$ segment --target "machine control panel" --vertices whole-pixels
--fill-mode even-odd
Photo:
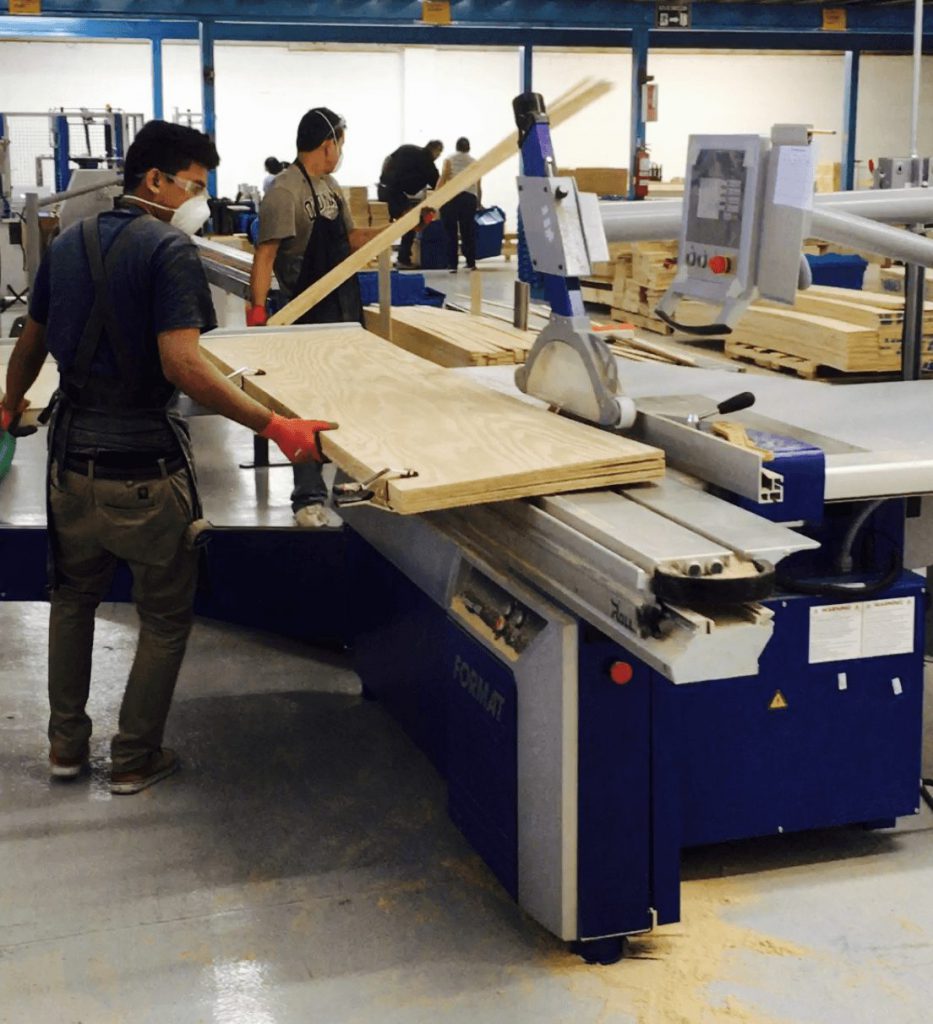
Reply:
[[[521,655],[546,626],[546,621],[528,606],[473,566],[469,566],[453,592],[450,611],[512,660]]]

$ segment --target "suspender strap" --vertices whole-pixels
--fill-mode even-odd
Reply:
[[[134,388],[137,382],[136,369],[125,344],[114,306],[108,293],[108,275],[138,230],[139,223],[145,216],[134,217],[121,231],[110,247],[104,261],[100,241],[98,216],[83,220],[82,233],[94,288],[94,302],[86,323],[69,377],[75,386],[81,388],[85,386],[102,337],[106,334],[118,366],[123,383],[128,388]]]

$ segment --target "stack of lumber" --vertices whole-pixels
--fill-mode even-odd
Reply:
[[[654,311],[676,274],[677,242],[635,242],[631,247],[630,273],[626,278],[616,275],[612,297],[612,314],[615,319],[626,320],[640,327],[667,334],[670,330],[655,316]]]
[[[881,286],[884,292],[898,294],[903,298],[905,290],[905,268],[902,266],[882,267],[880,273]],[[927,271],[925,277],[925,298],[929,301],[933,301],[933,272]]]
[[[368,202],[368,218],[367,223],[372,227],[384,227],[390,223],[390,220],[387,203],[375,201]]]
[[[557,175],[566,176],[574,176],[579,191],[606,195],[626,196],[628,192],[628,168],[607,168],[585,167],[573,169],[560,169]]]
[[[348,186],[341,189],[348,205],[354,224],[358,226],[365,226],[369,224],[370,213],[369,209],[368,190],[367,186]]]
[[[524,363],[536,336],[536,331],[520,330],[501,320],[427,306],[392,307],[391,340],[393,344],[442,367],[457,367]],[[383,330],[378,307],[368,307],[364,312],[366,329],[378,334]]]
[[[824,367],[847,373],[892,373],[900,370],[903,311],[897,299],[877,293],[822,286],[815,286],[798,294],[793,310],[771,303],[756,303],[749,308],[725,343],[725,352],[733,357],[772,367],[778,355],[792,357],[800,362],[773,366],[812,378],[820,375]],[[923,360],[928,363],[933,347],[933,303],[927,303],[923,323]]]
[[[608,245],[610,257],[609,261],[593,263],[593,274],[581,280],[581,293],[585,302],[603,306],[608,311],[615,303],[613,293],[617,290],[621,293],[624,287],[625,282],[631,275],[633,255],[631,243],[621,243],[613,242]]]
[[[218,235],[216,234],[207,236],[210,241],[246,252],[253,253],[254,247],[246,234]]]
[[[323,453],[356,480],[367,479],[388,467],[417,474],[406,479],[384,477],[374,485],[377,504],[400,513],[414,513],[566,491],[617,486],[655,479],[663,475],[664,459],[660,450],[561,417],[431,364],[359,328],[344,326],[339,328],[275,333],[255,330],[221,338],[204,335],[201,348],[225,373],[248,364],[264,374],[243,377],[244,390],[279,414],[336,421],[340,429],[321,434]]]
[[[815,170],[814,183],[815,191],[819,193],[837,192],[841,190],[841,164],[838,162],[818,163]]]

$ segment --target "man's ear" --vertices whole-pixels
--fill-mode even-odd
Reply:
[[[150,168],[146,173],[143,179],[149,191],[156,195],[159,191],[162,183],[163,174],[158,168]]]

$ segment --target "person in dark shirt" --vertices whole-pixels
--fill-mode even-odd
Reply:
[[[179,761],[174,752],[162,746],[162,737],[192,621],[197,565],[191,525],[202,517],[186,424],[170,407],[178,387],[207,407],[276,441],[290,460],[320,459],[319,432],[334,425],[279,417],[245,395],[204,358],[199,349],[200,333],[216,326],[208,283],[190,235],[207,219],[207,175],[220,161],[210,137],[184,126],[152,120],[139,131],[125,158],[124,192],[115,209],[75,223],[60,235],[42,261],[31,295],[27,322],[11,356],[0,414],[0,430],[15,430],[29,390],[50,352],[58,364],[61,379],[49,422],[48,499],[51,604],[49,633],[50,767],[53,777],[76,778],[87,765],[92,724],[85,710],[90,686],[95,610],[107,591],[118,560],[127,561],[134,579],[133,594],[141,622],[138,645],[121,706],[118,732],[111,742],[111,791],[134,794],[176,771]]]
[[[397,220],[421,200],[426,189],[436,187],[439,175],[436,162],[443,151],[443,144],[438,140],[432,140],[424,147],[408,144],[400,146],[387,157],[383,163],[377,192],[379,200],[388,204],[388,212],[392,220]],[[402,236],[398,253],[397,266],[403,269],[412,269],[411,254],[415,233],[413,229]]]

